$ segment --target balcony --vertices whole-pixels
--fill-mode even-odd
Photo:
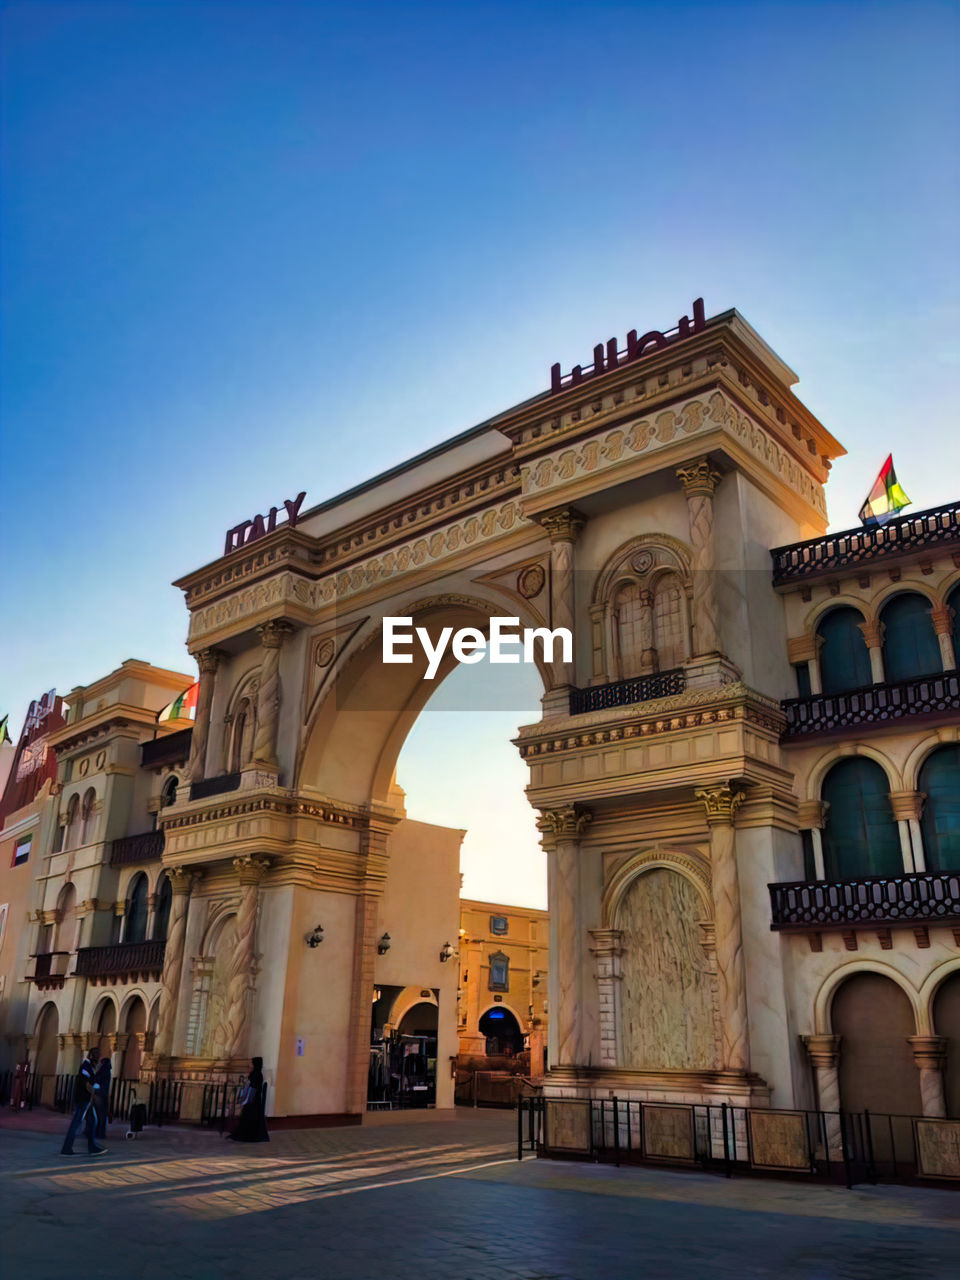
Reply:
[[[640,703],[649,700],[677,695],[684,691],[686,678],[682,667],[663,672],[575,690],[570,693],[569,708],[571,715]]]
[[[70,952],[56,951],[34,955],[35,963],[34,973],[28,976],[28,980],[35,981],[39,989],[58,988],[63,986],[67,971]]]
[[[813,735],[837,734],[864,724],[879,725],[897,722],[909,717],[927,720],[947,716],[955,716],[960,708],[960,672],[945,672],[895,684],[879,684],[840,694],[816,695],[787,700],[781,703],[786,719],[782,740],[788,741],[807,738]]]
[[[193,730],[188,728],[161,736],[141,744],[141,766],[148,769],[153,769],[185,763],[189,756]]]
[[[236,790],[240,787],[241,773],[237,772],[210,778],[206,778],[191,784],[190,791],[190,799],[193,801]]]
[[[853,566],[942,544],[960,542],[960,502],[948,506],[926,510],[893,520],[882,526],[866,526],[778,548],[772,551],[774,585],[779,586],[828,574]]]
[[[910,925],[946,924],[960,921],[960,871],[886,878],[871,878],[835,882],[825,881],[772,884],[768,886],[771,900],[773,930],[846,929],[856,926],[903,924]]]
[[[166,942],[162,939],[80,949],[77,953],[75,975],[89,978],[93,981],[144,980],[159,978],[162,972]]]
[[[164,835],[162,831],[152,831],[111,841],[110,865],[114,867],[158,860],[162,855],[164,847]]]

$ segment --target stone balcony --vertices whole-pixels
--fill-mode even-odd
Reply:
[[[805,740],[811,737],[845,733],[852,728],[863,725],[881,726],[915,718],[922,721],[956,717],[960,707],[960,672],[939,673],[904,682],[879,684],[839,694],[821,694],[786,700],[781,705],[786,719],[783,741]]]
[[[775,883],[768,886],[771,899],[771,928],[775,931],[846,930],[894,925],[913,927],[939,924],[960,925],[960,875],[959,871],[894,876],[851,880]]]
[[[164,847],[164,835],[162,831],[152,831],[112,840],[110,851],[110,865],[114,867],[159,860],[162,856]]]

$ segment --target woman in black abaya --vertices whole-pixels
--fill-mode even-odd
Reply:
[[[252,1069],[248,1076],[248,1082],[244,1091],[240,1119],[228,1136],[232,1139],[245,1142],[255,1142],[270,1141],[265,1122],[264,1101],[264,1080],[262,1071],[263,1061],[261,1057],[256,1057],[252,1059]]]

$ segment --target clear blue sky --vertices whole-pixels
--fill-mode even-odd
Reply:
[[[226,527],[303,488],[312,504],[543,388],[555,358],[567,367],[608,336],[672,322],[701,293],[710,314],[735,305],[801,376],[797,392],[849,449],[828,490],[834,526],[849,525],[887,450],[918,508],[960,494],[958,431],[958,7],[952,3],[697,4],[513,3],[9,3],[2,5],[4,99],[2,433],[4,619],[0,704],[18,724],[31,697],[95,678],[129,655],[185,668],[185,612],[170,579],[217,556]]]

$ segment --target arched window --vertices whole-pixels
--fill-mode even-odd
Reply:
[[[509,958],[504,952],[498,952],[490,955],[489,966],[489,976],[488,989],[505,992],[509,990]]]
[[[823,781],[820,798],[829,805],[823,837],[826,879],[848,880],[874,876],[897,876],[905,874],[898,831],[891,809],[887,776],[879,764],[865,757],[855,756],[841,760],[830,769]]]
[[[233,720],[230,756],[230,772],[237,773],[252,759],[254,726],[254,713],[249,698],[243,698],[238,705]]]
[[[161,880],[156,895],[156,910],[153,935],[155,940],[164,940],[167,936],[172,899],[172,890],[169,878],[165,874]]]
[[[124,942],[140,942],[145,940],[148,912],[148,883],[146,875],[142,872],[137,874],[131,883],[127,897],[124,918]]]
[[[670,670],[681,665],[687,658],[687,647],[685,643],[685,627],[682,586],[677,575],[672,573],[659,576],[653,592],[653,644],[657,654],[658,668],[663,671]]]
[[[855,608],[847,606],[833,609],[820,619],[816,630],[820,642],[819,661],[823,694],[837,694],[873,684],[868,647],[860,628],[865,619]]]
[[[70,952],[74,950],[76,945],[77,924],[76,915],[76,892],[72,883],[67,883],[60,892],[57,904],[57,920],[53,950],[61,952]]]
[[[96,794],[93,788],[89,788],[84,795],[81,811],[80,836],[80,844],[84,845],[90,841],[94,825],[94,814],[96,802]]]
[[[163,786],[161,794],[161,808],[171,807],[176,801],[179,781],[175,774],[171,774],[166,781]]]
[[[79,822],[80,802],[78,794],[74,794],[68,803],[66,814],[64,849],[69,850],[77,845],[79,834]]]
[[[879,616],[884,628],[883,651],[886,682],[895,683],[941,672],[943,668],[940,650],[932,620],[930,602],[917,592],[907,592],[893,597],[883,608]]]
[[[947,597],[946,603],[953,612],[952,623],[952,631],[954,651],[956,662],[960,667],[960,584],[956,585]]]
[[[925,862],[929,871],[960,870],[960,745],[946,745],[935,750],[928,756],[919,772],[917,790],[927,797],[923,807],[921,823]]]

